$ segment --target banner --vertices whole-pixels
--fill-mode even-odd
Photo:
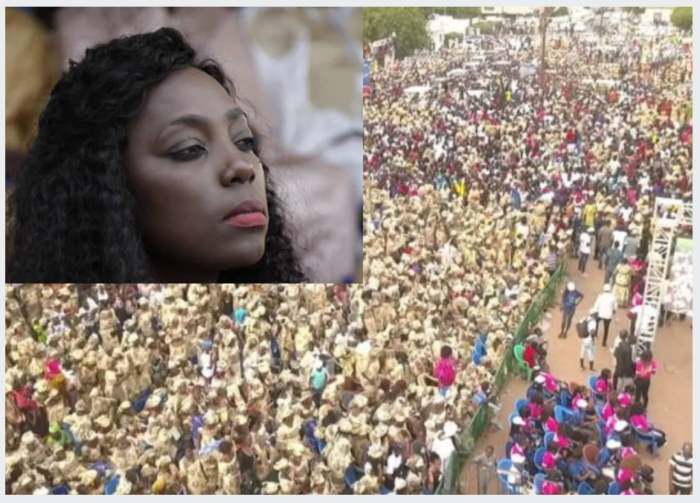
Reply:
[[[675,251],[672,257],[670,275],[665,302],[667,311],[683,314],[683,313],[692,315],[693,272],[692,263],[692,239],[686,238],[678,238],[676,241]]]

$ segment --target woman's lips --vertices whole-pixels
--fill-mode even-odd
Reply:
[[[250,213],[240,213],[225,220],[226,223],[232,226],[237,227],[249,228],[254,227],[264,227],[267,223],[267,219],[263,212],[254,212]]]
[[[267,224],[267,218],[265,212],[265,208],[262,202],[258,200],[247,200],[237,206],[224,217],[224,222],[231,226],[244,228],[263,227]]]

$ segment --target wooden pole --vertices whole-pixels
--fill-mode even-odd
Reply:
[[[544,6],[541,11],[541,16],[540,20],[541,24],[541,42],[540,75],[541,97],[541,108],[544,108],[544,103],[546,91],[546,76],[545,72],[546,64],[546,38],[547,24],[546,9]]]

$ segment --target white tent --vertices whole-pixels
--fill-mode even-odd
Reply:
[[[404,90],[404,94],[412,94],[423,95],[430,91],[430,87],[428,86],[412,86],[414,87],[405,88]]]
[[[460,77],[465,75],[469,72],[465,69],[452,69],[454,70],[450,70],[447,74],[448,77]]]

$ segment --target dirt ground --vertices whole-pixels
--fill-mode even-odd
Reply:
[[[650,389],[648,414],[658,428],[666,431],[668,442],[661,450],[659,458],[653,460],[644,447],[639,450],[644,461],[655,469],[654,494],[669,494],[669,460],[672,454],[679,450],[684,442],[692,440],[692,321],[689,317],[684,322],[674,319],[657,332],[652,355],[659,363],[659,372],[652,380]],[[578,358],[580,345],[573,325],[566,340],[558,339],[561,320],[559,305],[554,305],[541,324],[549,344],[548,361],[554,375],[568,382],[584,383],[592,372],[580,370]],[[577,316],[588,312],[603,287],[603,276],[596,263],[589,261],[585,275],[579,274],[575,260],[571,260],[568,265],[569,275],[562,282],[561,289],[569,281],[574,281],[577,287],[585,296],[577,310]],[[614,360],[609,349],[620,330],[628,327],[627,309],[619,309],[611,325],[607,349],[602,347],[602,325],[597,342],[595,366],[596,371],[606,367],[614,369]],[[525,395],[527,384],[524,379],[515,376],[510,378],[501,395],[502,408],[497,419],[505,425],[509,414],[514,411],[514,402]],[[504,447],[508,437],[507,428],[484,435],[477,443],[476,454],[482,453],[487,445],[493,445],[498,459],[504,458]],[[476,469],[473,463],[467,463],[460,477],[460,493],[465,494],[476,494]],[[491,485],[491,494],[498,494],[498,483],[494,480]]]

